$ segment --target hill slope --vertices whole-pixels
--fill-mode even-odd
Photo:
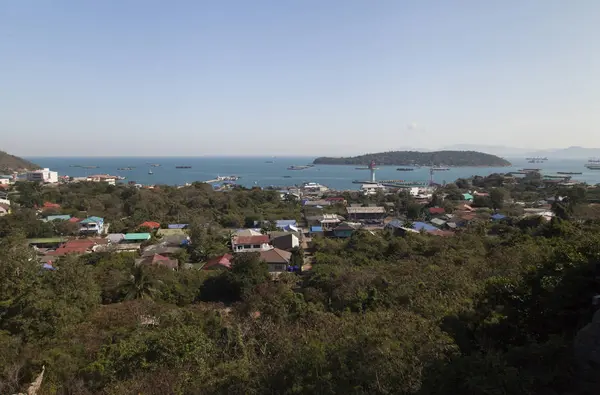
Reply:
[[[352,157],[342,157],[338,158],[330,157],[320,157],[315,159],[313,163],[318,164],[355,165],[368,165],[372,160],[379,165],[420,165],[424,166],[433,165],[460,166],[476,166],[499,167],[510,166],[511,163],[500,157],[493,155],[475,151],[438,151],[428,152],[406,151],[392,151],[388,152],[368,154]]]
[[[14,156],[0,150],[0,171],[11,171],[23,169],[39,169],[40,166],[16,156]]]

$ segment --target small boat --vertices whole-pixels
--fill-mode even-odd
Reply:
[[[288,175],[284,175],[283,178],[290,178],[292,177]]]
[[[148,172],[149,175],[152,175],[153,173],[151,169],[149,169]]]
[[[451,169],[449,167],[435,166],[430,169],[433,171],[447,171]]]
[[[177,166],[174,168],[179,169],[188,169],[193,167],[191,166]]]
[[[311,166],[301,166],[293,165],[289,167],[288,166],[287,170],[303,170],[308,168]]]
[[[415,169],[413,168],[398,168],[395,170],[400,171],[412,171]]]

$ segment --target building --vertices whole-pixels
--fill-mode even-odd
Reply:
[[[101,235],[104,231],[104,219],[96,216],[91,216],[79,222],[80,224],[80,233],[88,235],[90,234],[94,234]]]
[[[137,227],[142,228],[146,228],[154,230],[155,229],[159,229],[160,227],[160,223],[152,221],[147,221],[142,223]]]
[[[231,269],[233,256],[232,254],[225,254],[212,259],[210,259],[203,267],[202,265],[202,270],[228,269]]]
[[[361,191],[365,196],[370,196],[375,195],[380,191],[385,193],[386,187],[380,184],[364,184],[360,187]]]
[[[348,220],[361,221],[382,221],[386,214],[386,211],[384,207],[377,206],[371,207],[363,207],[351,206],[346,208],[348,215]]]
[[[288,234],[275,237],[271,240],[271,245],[276,248],[287,251],[291,250],[300,246],[299,238],[294,234],[290,233]]]
[[[45,169],[39,170],[30,171],[26,173],[26,177],[27,181],[47,183],[58,183],[58,173],[54,171],[51,171],[47,168],[43,168]]]
[[[150,240],[151,238],[151,234],[149,233],[126,233],[128,234],[124,234],[124,236],[121,242],[122,243],[139,243]]]
[[[335,237],[340,238],[347,238],[351,236],[359,227],[360,225],[358,224],[343,222],[333,229],[333,233]]]
[[[317,220],[321,227],[321,231],[326,231],[331,230],[341,223],[344,218],[335,214],[324,214],[321,216],[319,216]]]
[[[6,178],[0,177],[0,185],[10,185],[11,181],[10,178]]]
[[[289,252],[276,248],[271,249],[266,251],[260,251],[260,259],[268,264],[268,271],[272,273],[279,273],[287,271],[288,266],[289,266],[292,254]]]
[[[5,215],[10,214],[11,210],[10,205],[4,203],[0,203],[0,216],[4,216]]]
[[[234,236],[232,239],[232,248],[234,252],[257,252],[266,251],[272,249],[271,245],[269,243],[269,235],[256,235],[254,236]]]

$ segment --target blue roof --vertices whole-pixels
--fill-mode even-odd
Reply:
[[[168,229],[184,229],[188,227],[188,224],[169,224],[168,227]]]
[[[50,264],[46,263],[44,263],[42,267],[43,267],[43,269],[51,270],[55,270],[57,269]]]
[[[100,217],[95,216],[91,216],[79,222],[82,223],[92,223],[90,222],[99,223],[103,223],[104,221],[104,219]]]
[[[506,216],[501,214],[495,214],[490,217],[494,220],[501,220],[506,218]]]
[[[413,229],[419,231],[424,230],[427,232],[439,230],[439,229],[432,225],[422,222],[414,222],[412,228]]]
[[[275,222],[275,226],[278,228],[285,228],[288,226],[297,226],[297,221],[295,220],[276,220]]]
[[[323,230],[322,226],[311,226],[310,228],[310,232],[323,232]]]
[[[65,221],[70,219],[72,217],[69,215],[51,215],[46,218],[46,221],[65,220]]]

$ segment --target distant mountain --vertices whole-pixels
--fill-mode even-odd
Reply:
[[[547,156],[549,160],[556,159],[581,159],[600,158],[600,148],[588,148],[576,146],[566,148],[562,149],[556,149],[544,150],[529,152],[526,156]]]
[[[433,165],[460,166],[476,166],[497,167],[510,166],[511,163],[497,156],[475,151],[435,151],[429,152],[407,151],[391,151],[387,152],[368,154],[352,157],[319,157],[314,160],[314,164],[355,165],[367,165],[372,161],[379,165],[420,165],[424,166]]]
[[[41,168],[38,165],[28,161],[16,156],[14,156],[0,150],[0,172],[5,172],[28,169],[30,170]]]

